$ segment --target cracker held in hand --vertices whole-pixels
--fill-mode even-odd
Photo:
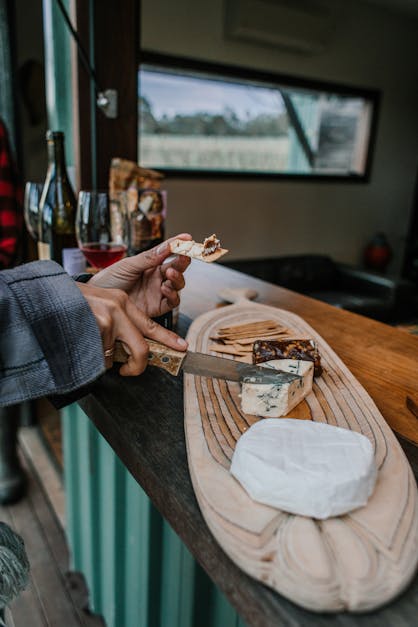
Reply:
[[[206,262],[214,262],[228,252],[228,250],[221,248],[219,239],[214,234],[205,239],[203,243],[199,243],[194,241],[188,241],[177,239],[170,243],[171,253],[183,255]]]

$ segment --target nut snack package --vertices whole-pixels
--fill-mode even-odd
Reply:
[[[109,193],[112,209],[112,235],[117,242],[125,231],[129,254],[135,254],[148,249],[164,240],[165,232],[166,202],[166,191],[161,189],[162,174],[156,171],[144,168],[134,162],[119,158],[114,158],[111,163],[109,175]],[[126,224],[120,223],[123,218]]]

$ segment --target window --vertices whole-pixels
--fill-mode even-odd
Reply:
[[[169,172],[184,173],[248,175],[332,176],[364,179],[368,169],[371,132],[378,97],[373,93],[333,86],[302,83],[292,79],[229,68],[153,56],[146,58],[139,68],[139,153],[141,165]]]

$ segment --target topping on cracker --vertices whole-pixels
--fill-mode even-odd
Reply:
[[[279,359],[291,359],[312,361],[314,364],[314,376],[320,376],[322,372],[321,360],[316,343],[312,340],[308,339],[285,339],[281,340],[259,340],[253,343],[253,364],[259,364],[268,361]]]
[[[212,254],[216,251],[220,249],[221,249],[220,242],[220,240],[215,236],[217,235],[213,234],[212,235],[204,239],[203,245],[203,249],[202,254],[205,256]]]

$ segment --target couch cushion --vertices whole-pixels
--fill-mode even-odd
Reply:
[[[337,290],[333,291],[310,291],[305,294],[309,296],[340,308],[355,312],[361,313],[365,315],[370,315],[369,312],[374,312],[385,308],[385,304],[385,302],[380,298],[369,295],[358,293],[349,293]],[[386,308],[389,309],[389,304]]]
[[[309,254],[282,257],[226,261],[225,265],[250,275],[326,302],[332,305],[368,316],[380,320],[386,321],[415,319],[418,309],[418,299],[416,286],[408,281],[386,277],[344,264],[337,264],[329,256]]]
[[[336,288],[339,284],[341,278],[339,268],[329,257],[321,255],[299,255],[281,257],[241,260],[226,262],[227,266],[269,282],[303,293],[312,290],[324,290]]]
[[[275,283],[296,291],[299,291],[304,293],[321,290],[332,290],[338,287],[340,279],[340,273],[336,264],[328,256],[314,255],[301,255],[297,256],[283,257],[274,260],[276,277]]]

